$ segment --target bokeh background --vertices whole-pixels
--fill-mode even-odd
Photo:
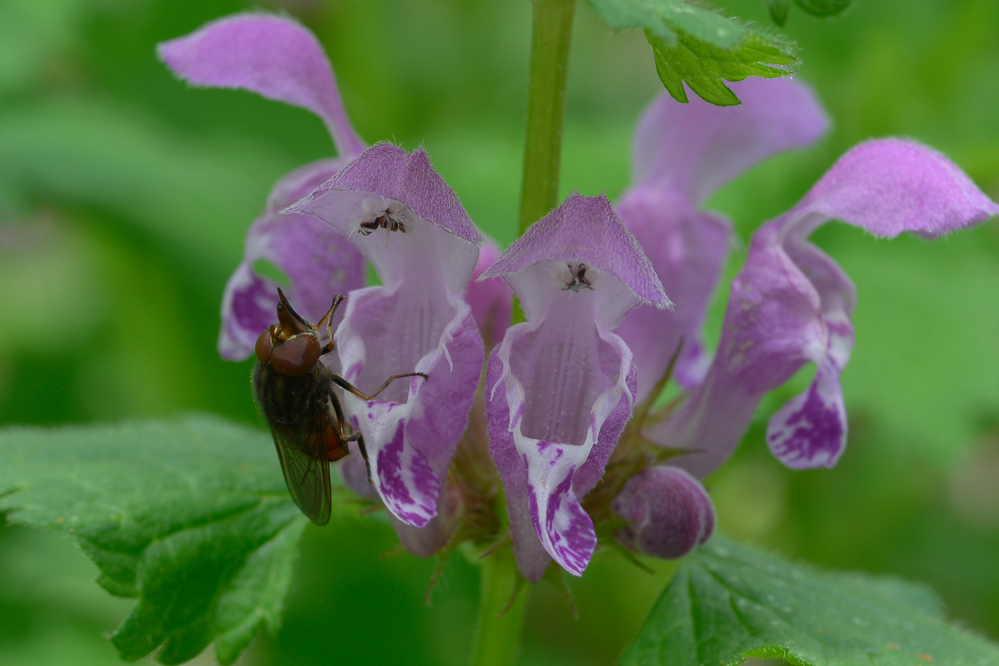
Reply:
[[[308,113],[241,92],[187,89],[156,62],[154,45],[229,13],[262,7],[234,0],[2,0],[0,9],[0,424],[56,424],[161,417],[198,409],[260,426],[249,392],[250,363],[223,363],[214,352],[222,287],[241,256],[243,235],[277,177],[305,162],[330,155],[333,147],[320,121]],[[735,458],[709,481],[722,529],[737,538],[824,566],[895,574],[932,583],[962,624],[999,640],[999,223],[994,221],[934,244],[911,238],[880,242],[844,225],[828,225],[814,237],[858,283],[857,348],[843,377],[851,428],[848,448],[837,469],[791,473],[770,457],[762,440],[767,415],[809,381],[808,370],[766,401]],[[293,0],[261,8],[288,12],[313,29],[329,51],[350,116],[366,141],[395,140],[409,150],[423,143],[480,228],[506,245],[515,235],[530,24],[529,0]],[[775,158],[722,189],[709,204],[732,217],[740,239],[727,272],[737,272],[751,231],[792,205],[844,149],[871,136],[902,135],[925,141],[954,159],[994,199],[999,199],[999,8],[994,0],[857,1],[844,15],[822,21],[793,9],[785,31],[800,47],[800,79],[813,84],[834,120],[833,130],[816,148]],[[434,563],[401,553],[387,523],[359,518],[307,530],[282,632],[256,639],[240,664],[463,664],[470,650],[478,597],[476,567],[459,554],[449,563],[428,607],[422,601]],[[0,526],[0,665],[119,664],[106,635],[126,616],[132,602],[109,597],[93,581],[97,570],[65,536]],[[582,2],[577,13],[569,76],[562,190],[617,196],[628,184],[631,129],[643,106],[662,90],[641,33],[609,31]],[[611,665],[634,635],[672,570],[671,563],[653,562],[653,577],[611,553],[598,553],[583,579],[570,581],[579,619],[552,586],[540,585],[531,596],[521,663],[525,665]],[[763,26],[770,23],[761,0],[730,1],[720,5]],[[717,340],[725,289],[709,320],[707,338]]]

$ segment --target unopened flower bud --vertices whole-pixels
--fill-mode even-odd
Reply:
[[[613,502],[613,509],[619,517],[632,523],[614,532],[617,539],[628,548],[644,554],[669,559],[678,558],[707,541],[713,531],[715,520],[713,504],[702,485],[686,471],[672,466],[660,465],[645,469],[630,478]]]

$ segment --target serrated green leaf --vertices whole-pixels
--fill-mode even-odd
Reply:
[[[230,665],[260,628],[277,629],[290,582],[300,534],[307,522],[289,498],[269,434],[205,416],[190,416],[178,421],[51,429],[13,427],[0,431],[0,510],[15,522],[60,529],[73,535],[102,571],[98,582],[113,595],[139,598],[135,608],[111,638],[124,659],[135,660],[159,648],[158,661],[171,665],[191,659],[214,640],[219,662]]]
[[[814,15],[824,17],[832,16],[841,12],[847,8],[850,4],[852,0],[796,0],[797,4],[805,11]]]
[[[786,22],[790,5],[790,0],[765,0],[768,11],[775,24],[779,26],[784,26]]]
[[[665,87],[677,101],[688,102],[683,86],[684,81],[698,96],[715,105],[739,104],[738,99],[721,81],[737,81],[756,76],[769,78],[790,74],[789,69],[774,68],[791,66],[797,63],[791,44],[753,30],[733,19],[725,17],[711,10],[687,4],[681,0],[587,0],[600,16],[614,28],[636,27],[644,30],[653,50],[658,73]]]
[[[740,101],[722,81],[739,81],[751,77],[773,78],[790,74],[789,69],[779,69],[769,65],[790,66],[796,62],[794,58],[777,48],[774,43],[750,35],[740,47],[731,49],[724,49],[693,38],[687,33],[679,32],[676,46],[672,47],[648,30],[646,36],[653,50],[658,74],[669,93],[678,101],[684,103],[688,101],[683,84],[687,84],[693,92],[709,103],[722,106],[738,105]]]
[[[943,621],[940,601],[928,587],[892,578],[876,578],[865,575],[824,572],[741,546],[716,535],[709,544],[685,559],[621,661],[623,666],[710,666],[739,664],[747,657],[781,659],[798,666],[880,666],[942,664],[992,666],[999,664],[999,647]]]

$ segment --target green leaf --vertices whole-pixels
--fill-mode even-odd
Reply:
[[[290,583],[298,540],[307,521],[289,498],[269,434],[206,416],[190,416],[177,421],[52,429],[12,427],[0,431],[0,513],[9,512],[8,520],[70,532],[102,571],[98,583],[114,595],[139,598],[132,612],[111,638],[124,659],[135,660],[163,646],[157,657],[165,665],[190,660],[213,641],[219,662],[231,665],[260,628],[277,629]]]
[[[890,578],[876,578],[865,575],[824,572],[741,546],[716,535],[710,543],[683,561],[677,574],[658,601],[633,644],[624,652],[622,666],[706,665],[711,666],[738,664],[748,657],[782,659],[794,665],[825,666],[871,666],[945,664],[999,665],[999,647],[943,621],[940,600],[925,586]]]
[[[709,103],[721,106],[737,105],[741,101],[722,81],[739,81],[751,77],[773,78],[790,74],[790,70],[775,68],[767,65],[778,65],[789,66],[796,62],[794,58],[782,51],[764,38],[750,37],[738,48],[726,49],[698,40],[683,32],[678,32],[678,42],[674,48],[647,30],[646,36],[653,50],[658,74],[667,90],[677,101],[686,103],[688,99],[683,86],[684,81],[693,92]]]
[[[738,99],[721,81],[739,81],[753,76],[769,78],[790,74],[789,67],[797,63],[791,44],[757,31],[711,10],[687,4],[679,0],[587,0],[606,22],[616,28],[638,27],[643,28],[653,50],[657,71],[665,87],[677,101],[688,102],[683,86],[684,81],[698,95],[713,105],[739,105]]]
[[[779,26],[784,26],[786,22],[790,5],[790,0],[765,0],[767,8],[772,20]]]
[[[832,16],[841,12],[847,8],[850,4],[852,0],[796,0],[797,4],[805,11],[814,15],[824,17]]]

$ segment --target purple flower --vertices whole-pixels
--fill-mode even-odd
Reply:
[[[364,286],[364,260],[340,233],[312,217],[300,214],[284,215],[280,212],[334,175],[365,148],[346,116],[331,67],[318,41],[310,32],[289,19],[257,14],[243,14],[214,21],[188,36],[160,44],[157,52],[173,73],[195,85],[247,89],[269,98],[308,109],[323,119],[335,143],[339,157],[307,164],[276,182],[264,210],[250,228],[245,241],[244,258],[228,282],[223,296],[222,323],[218,346],[221,357],[238,361],[250,355],[258,334],[274,321],[277,283],[253,271],[254,262],[266,259],[282,270],[290,282],[289,295],[298,310],[309,320],[316,321],[327,311],[332,295]]]
[[[814,229],[835,218],[889,238],[908,230],[930,238],[985,220],[999,209],[948,159],[916,143],[894,139],[867,142],[846,153],[795,207],[755,232],[745,266],[733,282],[720,343],[712,359],[699,341],[706,308],[727,256],[731,233],[727,220],[700,208],[717,187],[774,152],[810,144],[826,130],[827,118],[810,90],[787,79],[751,80],[735,84],[744,102],[738,110],[660,99],[647,110],[635,135],[634,184],[612,210],[607,198],[574,196],[536,223],[503,254],[483,239],[422,148],[410,153],[386,143],[366,149],[346,118],[329,65],[315,37],[289,19],[245,14],[215,22],[189,36],[160,45],[160,56],[175,73],[194,84],[241,88],[312,110],[327,123],[340,157],[304,166],[279,180],[247,236],[244,260],[225,288],[220,354],[243,359],[274,315],[276,284],[253,271],[253,263],[266,258],[286,273],[294,300],[305,316],[318,320],[335,292],[350,292],[335,335],[336,352],[323,358],[362,394],[342,390],[347,424],[363,435],[368,462],[351,455],[340,465],[344,482],[364,497],[383,502],[405,547],[422,556],[470,539],[480,545],[495,540],[500,522],[493,509],[502,479],[517,565],[527,580],[538,581],[552,562],[580,576],[597,546],[597,529],[638,553],[669,558],[682,556],[711,537],[715,510],[701,483],[735,448],[763,395],[812,362],[817,370],[809,390],[786,403],[770,420],[766,439],[774,455],[793,469],[835,465],[843,450],[848,426],[838,379],[852,352],[855,288],[835,262],[807,240]],[[675,356],[672,376],[686,392],[683,402],[656,409],[657,394]],[[528,321],[509,327],[511,294],[499,277],[517,294]],[[363,288],[364,258],[375,267],[382,285]],[[492,347],[480,400],[476,400],[486,343]]]
[[[664,446],[690,452],[670,460],[700,479],[716,469],[737,445],[763,395],[782,384],[810,361],[817,369],[809,390],[787,402],[770,420],[766,439],[773,454],[787,466],[797,469],[834,466],[845,447],[847,422],[838,378],[855,344],[851,319],[856,297],[854,286],[836,262],[806,239],[816,228],[835,218],[867,230],[876,236],[892,238],[907,230],[930,239],[983,221],[999,212],[999,206],[987,198],[956,165],[935,151],[911,141],[890,139],[864,142],[845,154],[790,211],[761,227],[753,237],[745,266],[733,282],[718,350],[704,381],[689,395],[684,405],[668,419],[643,431],[645,436]]]
[[[427,374],[426,382],[418,376],[392,383],[375,400],[365,401],[345,391],[344,408],[349,423],[364,435],[373,486],[396,521],[401,538],[412,551],[428,555],[442,545],[444,529],[410,530],[403,526],[425,527],[437,516],[442,486],[456,446],[465,429],[484,359],[483,343],[470,306],[461,298],[477,260],[482,238],[452,190],[434,170],[422,148],[410,154],[390,144],[376,144],[346,166],[338,174],[287,210],[318,217],[348,239],[376,269],[383,285],[352,291],[346,301],[346,313],[334,336],[345,379],[370,395],[390,376],[415,372]],[[357,471],[345,474],[345,480],[365,495],[367,482]]]
[[[633,187],[624,193],[614,209],[639,240],[676,306],[674,312],[639,307],[626,316],[617,332],[633,350],[639,373],[638,401],[644,400],[666,371],[669,361],[683,340],[684,346],[673,375],[688,390],[699,384],[711,361],[698,340],[706,309],[726,259],[731,241],[730,223],[719,215],[699,210],[705,199],[724,183],[773,153],[813,143],[824,133],[829,122],[809,87],[785,78],[748,80],[733,84],[744,103],[737,107],[716,107],[694,96],[688,104],[680,104],[664,93],[643,114],[633,139]]]
[[[639,373],[637,401],[654,400],[653,391],[664,377],[672,357],[680,350],[671,375],[688,392],[700,384],[712,361],[699,340],[706,309],[726,259],[731,241],[730,223],[719,215],[699,210],[705,199],[728,180],[771,154],[811,143],[824,133],[829,122],[810,88],[788,79],[752,79],[734,84],[744,104],[736,108],[715,107],[694,97],[689,104],[679,104],[665,94],[645,109],[634,138],[634,185],[617,201],[616,212],[643,245],[659,277],[677,304],[674,313],[640,306],[626,316],[617,331],[633,351]],[[638,552],[668,558],[680,557],[709,538],[714,526],[714,510],[710,499],[697,480],[677,467],[661,464],[648,467],[649,455],[637,441],[629,441],[615,454],[626,470],[637,470],[625,479],[611,506],[614,516],[630,523],[614,533],[619,542]],[[636,436],[644,423],[644,409],[633,427]],[[722,420],[727,416],[716,412],[710,418]]]
[[[555,211],[533,224],[482,277],[503,276],[521,302],[528,321],[508,328],[500,346],[491,355],[487,370],[486,397],[492,456],[499,470],[506,495],[515,555],[521,572],[531,582],[540,579],[552,558],[570,573],[581,576],[597,543],[593,523],[578,501],[596,485],[632,410],[637,375],[628,345],[612,331],[624,315],[643,302],[663,309],[671,304],[639,244],[616,217],[606,199],[572,195]]]

